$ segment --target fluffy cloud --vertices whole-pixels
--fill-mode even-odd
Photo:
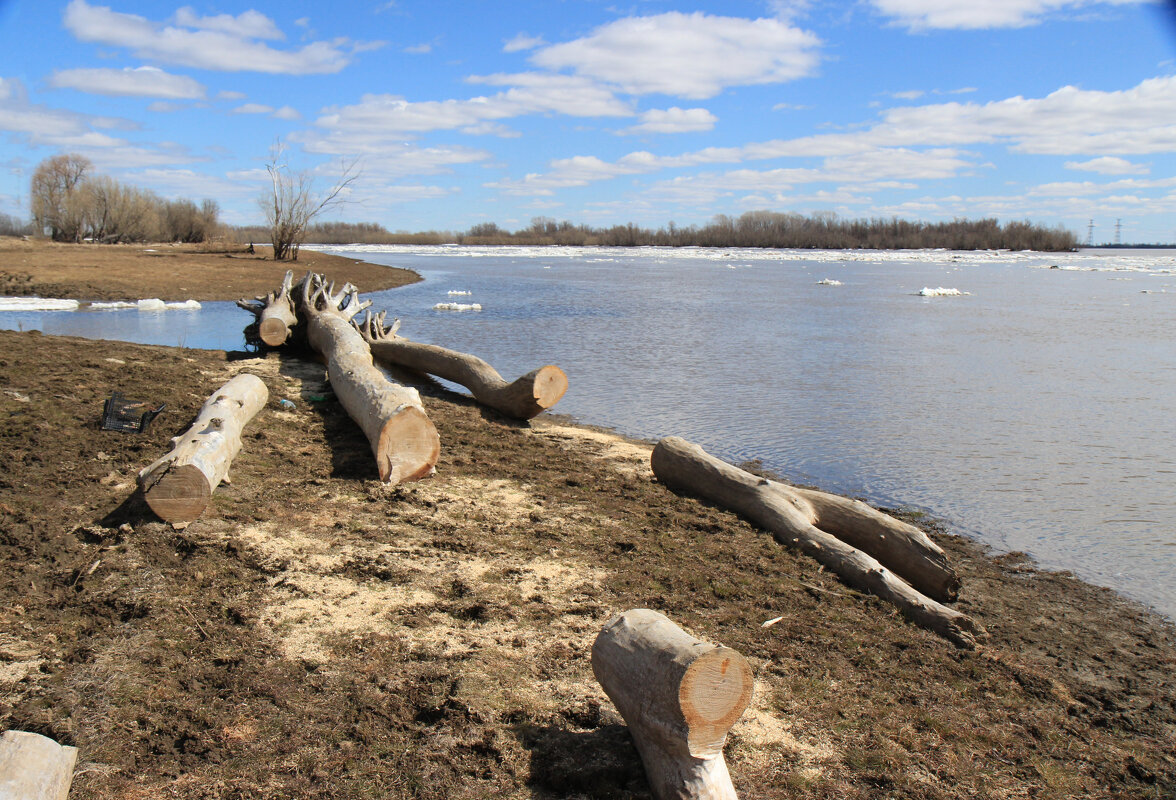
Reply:
[[[1045,14],[1069,8],[1076,8],[1096,4],[1099,0],[980,0],[871,0],[873,6],[881,13],[892,18],[898,23],[914,30],[937,29],[976,29],[1021,27],[1038,23]],[[1115,5],[1149,2],[1149,0],[1100,0],[1105,3]]]
[[[1072,170],[1089,171],[1110,175],[1147,174],[1151,171],[1146,165],[1140,165],[1119,157],[1105,156],[1082,162],[1066,161],[1064,167]]]
[[[78,40],[110,46],[128,48],[141,58],[185,66],[220,71],[248,71],[292,75],[337,73],[351,61],[341,42],[315,42],[294,50],[276,50],[261,40],[282,37],[272,22],[258,12],[249,11],[237,16],[199,17],[187,7],[177,12],[173,24],[154,22],[140,16],[116,12],[105,6],[90,5],[84,0],[71,0],[65,10],[64,25]]]
[[[54,88],[67,88],[89,93],[111,96],[135,96],[174,99],[202,99],[205,95],[205,88],[198,82],[190,77],[174,75],[153,67],[117,69],[99,68],[58,70],[48,78],[48,85]]]
[[[701,132],[711,130],[718,118],[705,108],[682,109],[677,106],[662,110],[656,109],[642,113],[640,124],[621,131],[628,134]]]
[[[629,94],[657,93],[694,99],[710,98],[730,86],[776,83],[792,80],[810,74],[816,66],[819,38],[777,19],[750,19],[670,12],[661,15],[620,19],[600,27],[584,38],[542,48],[530,57],[533,64],[550,70],[571,70],[576,74],[612,85]]]

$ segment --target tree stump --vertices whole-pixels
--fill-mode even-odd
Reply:
[[[204,403],[196,419],[185,433],[172,439],[172,450],[139,473],[138,482],[148,504],[159,517],[168,522],[188,522],[197,518],[207,505],[213,492],[226,477],[231,463],[242,447],[241,430],[265,404],[268,398],[268,390],[259,377],[243,372],[227,382]]]
[[[641,756],[653,794],[661,800],[733,800],[737,797],[722,753],[727,733],[751,701],[754,683],[752,669],[738,652],[695,639],[659,612],[635,608],[610,620],[595,640],[590,657],[594,674],[627,724]]]
[[[77,757],[77,747],[63,746],[49,738],[29,732],[9,730],[0,737],[0,800],[66,800],[72,783],[73,772]]]
[[[256,315],[258,323],[258,335],[265,344],[277,348],[288,341],[292,330],[298,321],[293,302],[294,291],[298,288],[293,285],[293,271],[287,271],[280,290],[258,297],[253,301],[242,299],[235,302],[238,306]]]
[[[988,637],[982,627],[968,617],[932,599],[899,576],[904,573],[918,580],[929,575],[938,576],[929,590],[954,597],[960,583],[939,548],[920,531],[904,534],[904,524],[862,504],[825,494],[802,490],[758,477],[707,454],[701,447],[674,436],[660,440],[652,453],[651,465],[657,479],[670,487],[694,494],[731,510],[772,533],[776,540],[811,556],[855,588],[868,591],[896,606],[912,622],[937,633],[961,647],[970,648]],[[835,532],[854,540],[857,547],[842,540]],[[864,551],[868,546],[877,556]]]
[[[514,419],[527,420],[553,406],[566,392],[568,381],[566,374],[557,366],[547,365],[532,371],[512,382],[506,381],[490,364],[475,356],[435,345],[420,344],[396,335],[399,325],[399,319],[389,328],[384,327],[384,311],[374,317],[369,314],[363,324],[357,326],[377,360],[436,376],[466,387],[478,402]]]

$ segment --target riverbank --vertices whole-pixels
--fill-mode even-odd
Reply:
[[[1111,593],[1062,574],[1041,572],[1016,554],[991,558],[978,545],[931,528],[963,576],[962,608],[990,631],[989,645],[970,654],[904,622],[890,607],[850,589],[735,516],[665,490],[648,472],[649,446],[545,416],[519,427],[433,386],[424,399],[443,441],[437,476],[392,490],[378,483],[366,441],[325,387],[322,366],[287,357],[187,350],[0,331],[0,435],[7,463],[0,484],[0,725],[43,733],[82,748],[73,798],[645,797],[649,795],[626,731],[592,677],[587,652],[608,617],[631,607],[657,608],[699,636],[737,648],[757,670],[757,698],[730,738],[727,759],[740,796],[794,798],[1168,798],[1176,788],[1176,637],[1170,624]],[[260,375],[270,388],[270,404],[246,430],[245,447],[203,517],[182,531],[158,522],[134,495],[134,475],[163,452],[210,392],[241,369]],[[114,388],[135,399],[167,403],[167,411],[141,437],[97,430],[103,400]]]
[[[241,246],[182,245],[170,244],[136,245],[67,244],[0,236],[0,295],[38,296],[49,298],[114,301],[156,298],[166,301],[230,301],[264,294],[281,285],[285,271],[292,268],[298,277],[310,270],[326,274],[339,283],[350,282],[368,292],[399,287],[421,280],[416,273],[308,250],[295,262],[273,262],[268,246],[255,245],[253,254]]]

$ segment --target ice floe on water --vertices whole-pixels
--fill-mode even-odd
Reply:
[[[468,296],[472,295],[472,291],[462,290],[450,290],[447,292],[448,296]]]
[[[928,287],[924,287],[916,293],[918,296],[927,297],[964,296],[970,294],[955,288],[938,287],[934,288]]]
[[[89,308],[93,310],[109,310],[136,309],[140,311],[189,310],[198,310],[202,308],[199,302],[191,299],[180,302],[166,302],[156,298],[149,298],[136,301],[97,301],[89,304]]]
[[[448,302],[446,303],[438,303],[433,306],[433,310],[452,311],[482,311],[482,305],[477,303],[468,304],[462,303]]]
[[[817,285],[834,286],[840,286],[844,284],[840,281],[830,278],[826,278],[819,281],[817,281]]]
[[[75,310],[79,308],[78,300],[31,297],[0,297],[0,311],[52,311]]]

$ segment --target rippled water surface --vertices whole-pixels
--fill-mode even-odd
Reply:
[[[510,378],[544,363],[558,363],[570,376],[570,390],[555,410],[641,437],[685,436],[732,462],[757,458],[787,478],[886,503],[925,507],[971,535],[1002,549],[1027,551],[1047,567],[1068,569],[1176,616],[1176,254],[1171,251],[1087,251],[1077,254],[789,251],[548,248],[351,247],[331,250],[421,272],[424,283],[373,295],[374,305],[402,318],[404,336],[480,354]],[[239,348],[247,314],[229,304],[209,303],[201,311],[11,312],[0,315],[4,327],[197,347]],[[433,311],[434,303],[456,301],[482,304],[481,312]],[[923,289],[959,289],[961,296],[918,296]]]

